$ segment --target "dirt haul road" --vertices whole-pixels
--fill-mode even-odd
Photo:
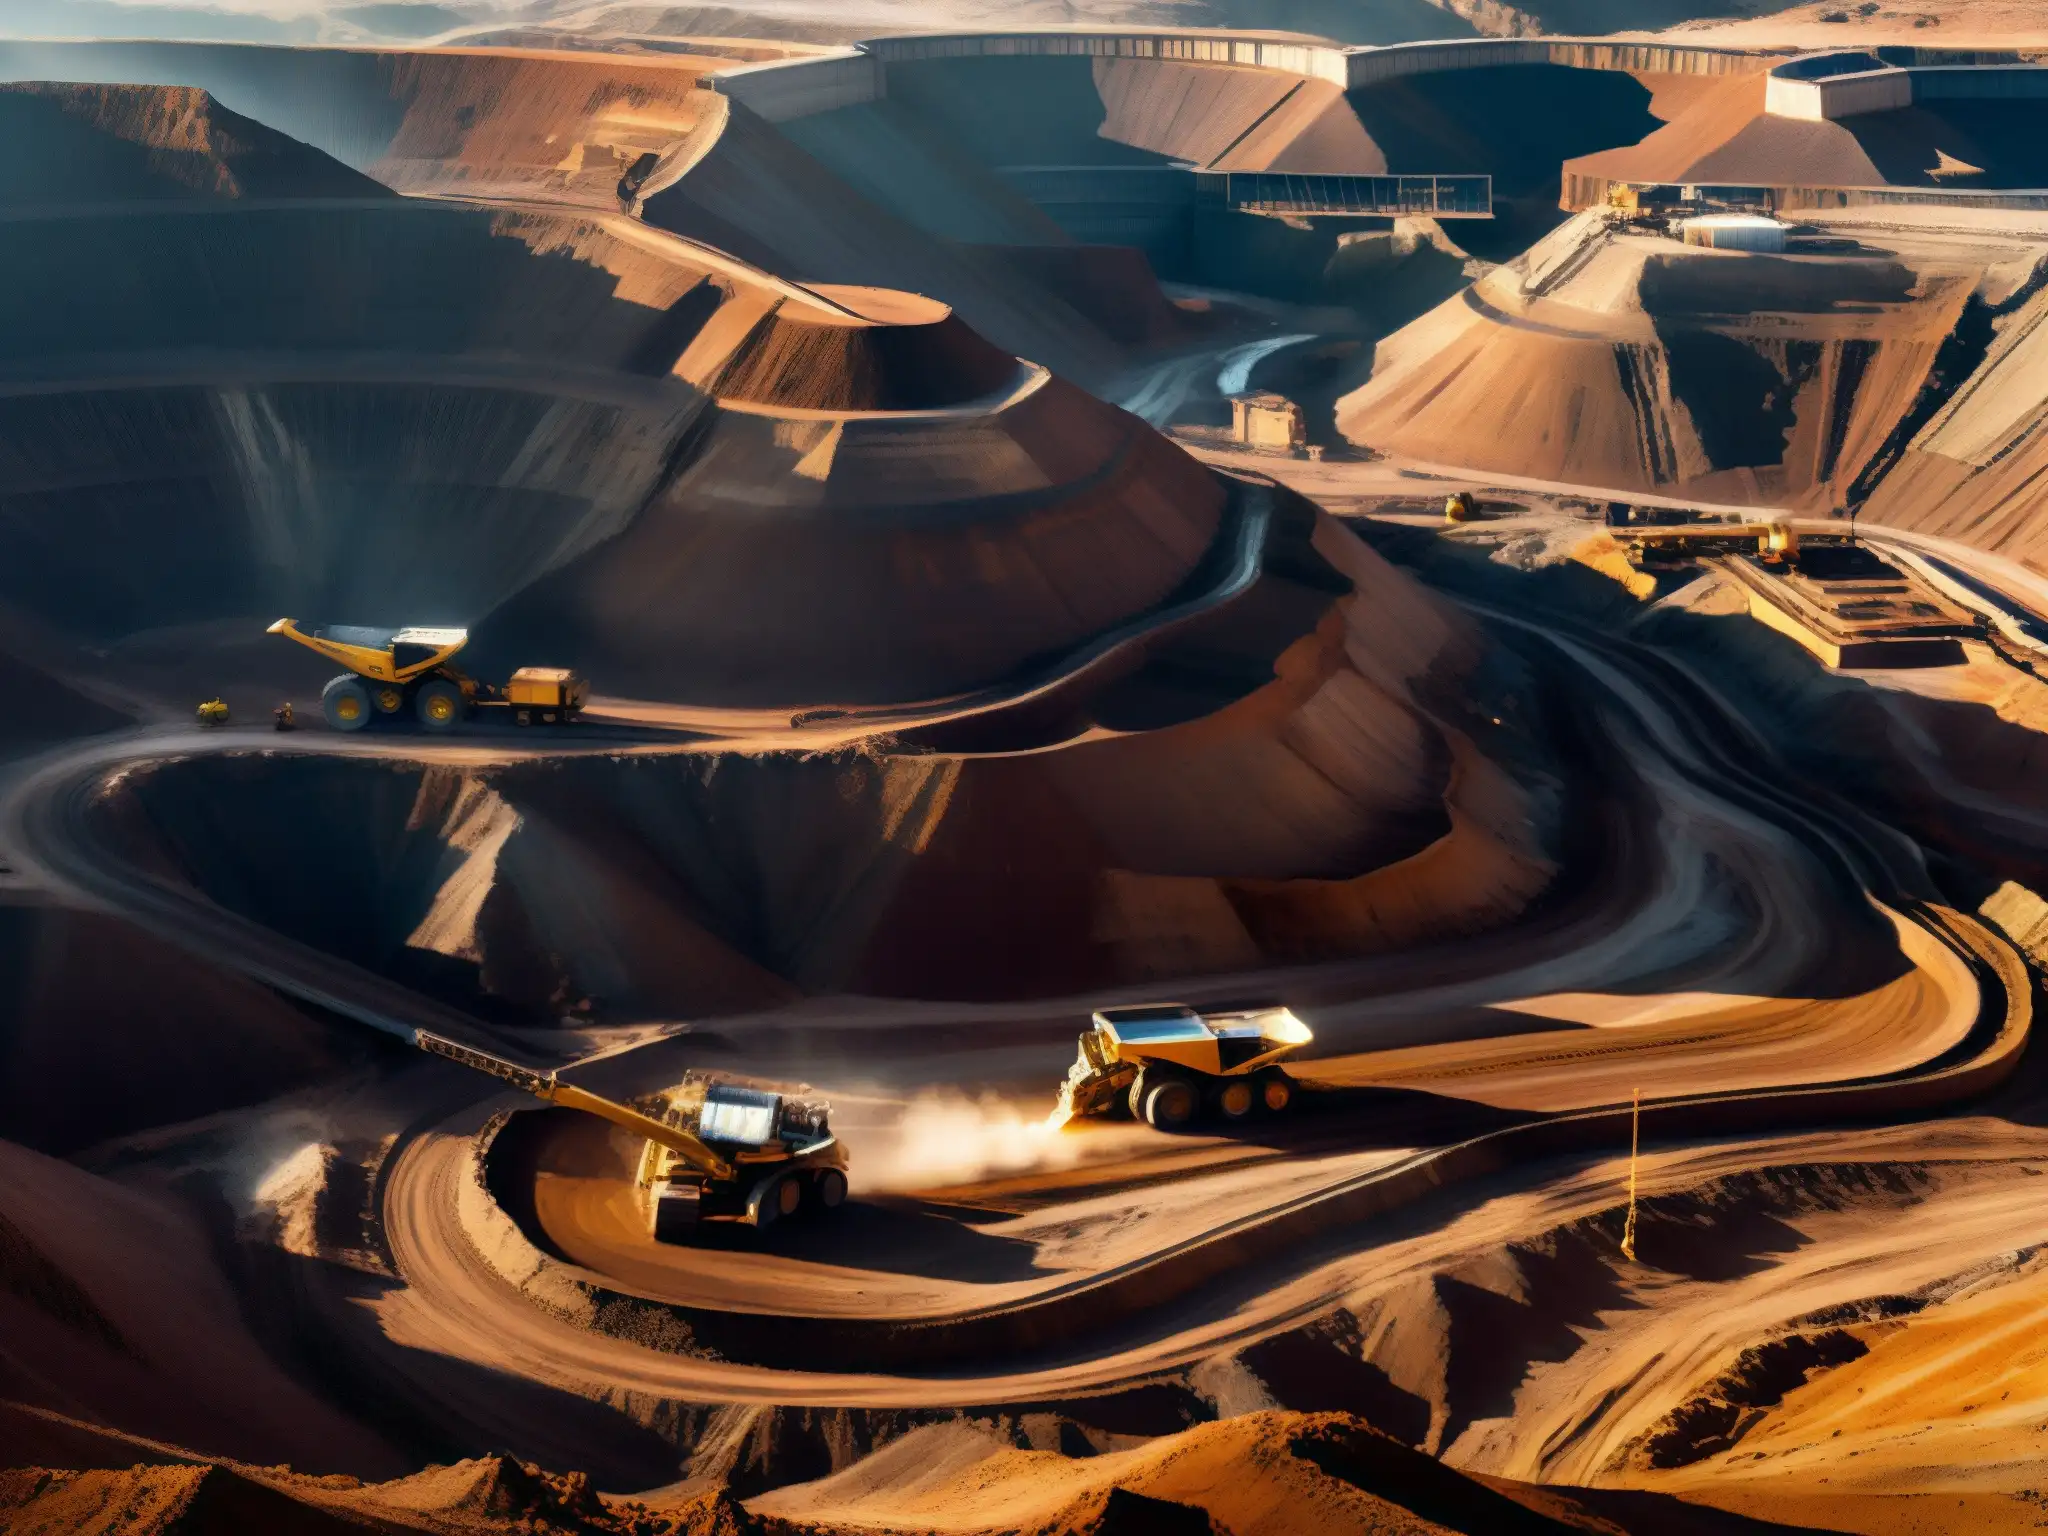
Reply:
[[[2024,1036],[2024,974],[1995,937],[1926,903],[1912,853],[1851,811],[1802,792],[1703,686],[1623,642],[1554,631],[1532,641],[1597,695],[1602,729],[1636,776],[1641,814],[1625,868],[1601,876],[1630,886],[1631,899],[1536,955],[1507,938],[1462,945],[1449,968],[1403,989],[1370,966],[1314,1017],[1323,1056],[1301,1070],[1330,1110],[1265,1143],[1164,1142],[1124,1129],[1030,1143],[1028,1127],[1062,1062],[998,1065],[1026,1151],[919,1189],[918,1101],[904,1102],[934,1010],[909,1009],[871,1083],[858,1085],[841,1124],[905,1198],[855,1203],[838,1231],[805,1245],[656,1250],[623,1217],[620,1149],[579,1126],[540,1138],[532,1187],[540,1240],[568,1256],[540,1266],[563,1293],[653,1299],[716,1347],[718,1359],[660,1352],[564,1318],[507,1279],[540,1252],[478,1201],[473,1135],[501,1102],[487,1093],[451,1121],[405,1138],[388,1167],[382,1224],[406,1286],[375,1301],[376,1329],[390,1343],[615,1400],[618,1393],[783,1403],[978,1404],[1101,1392],[1212,1356],[1331,1305],[1384,1235],[1369,1218],[1472,1178],[1499,1194],[1504,1167],[1625,1137],[1627,1091],[1642,1089],[1652,1138],[1799,1124],[1861,1111],[1935,1108],[1996,1078]],[[17,773],[0,804],[0,822],[15,869],[335,1011],[387,1030],[425,1026],[492,1040],[480,1025],[107,859],[86,830],[85,805],[109,772],[154,757],[275,745],[248,734],[98,742]],[[475,743],[399,750],[474,763],[518,755],[510,747]],[[418,1388],[461,1414],[468,1375],[426,1373]],[[391,745],[308,736],[291,750],[392,753]],[[881,1038],[875,1006],[849,1011],[866,1041]],[[978,1031],[992,1060],[1003,1062],[1000,1029]],[[830,1031],[831,1011],[809,1010],[807,1029]],[[1231,978],[1276,987],[1289,977]]]

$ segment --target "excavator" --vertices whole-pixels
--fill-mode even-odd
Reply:
[[[687,1075],[681,1085],[634,1105],[622,1104],[539,1071],[423,1030],[414,1032],[417,1048],[496,1078],[549,1103],[590,1113],[645,1139],[635,1184],[646,1207],[650,1235],[662,1242],[687,1242],[705,1221],[735,1222],[765,1229],[783,1219],[837,1209],[848,1195],[847,1153],[830,1129],[828,1104],[698,1074]]]
[[[468,644],[469,632],[459,628],[412,627],[395,629],[349,626],[303,629],[291,618],[281,618],[267,628],[343,665],[348,671],[328,682],[322,692],[322,711],[331,729],[353,732],[365,728],[375,718],[411,714],[429,731],[449,731],[484,710],[503,711],[516,726],[574,722],[587,702],[587,681],[565,668],[522,667],[503,688],[474,680],[453,665],[453,657]]]

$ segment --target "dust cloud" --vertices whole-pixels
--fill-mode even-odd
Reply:
[[[288,1252],[309,1257],[319,1256],[316,1228],[319,1199],[339,1154],[333,1146],[314,1141],[305,1143],[273,1164],[256,1184],[251,1197],[251,1209],[243,1226],[271,1239]]]
[[[990,1093],[974,1099],[956,1091],[930,1090],[908,1102],[897,1124],[862,1143],[861,1184],[882,1192],[968,1183],[999,1176],[1072,1167],[1080,1160],[1080,1146],[1049,1123],[1042,1106],[1019,1106]]]

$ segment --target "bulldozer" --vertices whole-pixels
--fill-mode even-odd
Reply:
[[[1094,1012],[1049,1122],[1056,1127],[1074,1118],[1129,1115],[1161,1130],[1181,1130],[1209,1112],[1228,1122],[1241,1122],[1256,1114],[1283,1114],[1295,1100],[1295,1082],[1277,1063],[1313,1040],[1312,1032],[1287,1007],[1202,1013],[1184,1004],[1168,1003],[1109,1008]]]
[[[652,1237],[661,1242],[687,1242],[706,1220],[768,1228],[781,1220],[838,1209],[848,1195],[848,1153],[830,1129],[830,1106],[825,1102],[729,1081],[714,1075],[689,1073],[678,1087],[627,1105],[561,1081],[556,1073],[539,1071],[422,1030],[415,1032],[415,1044],[422,1050],[499,1079],[548,1103],[589,1112],[645,1139],[635,1183]]]
[[[522,667],[503,688],[474,680],[453,665],[453,657],[469,643],[466,629],[421,627],[393,629],[351,626],[302,629],[293,618],[281,618],[267,628],[345,666],[348,671],[328,682],[322,693],[322,714],[335,731],[360,731],[378,717],[395,718],[410,714],[429,731],[451,731],[483,711],[502,712],[515,726],[566,724],[577,719],[587,702],[587,681],[565,668]]]

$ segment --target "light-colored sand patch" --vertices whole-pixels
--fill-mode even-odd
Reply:
[[[1504,1011],[1598,1028],[1620,1028],[1692,1018],[1752,1007],[1772,1000],[1765,997],[1716,992],[1692,991],[1662,994],[1631,995],[1588,992],[1568,992],[1506,1001],[1493,1005]]]

